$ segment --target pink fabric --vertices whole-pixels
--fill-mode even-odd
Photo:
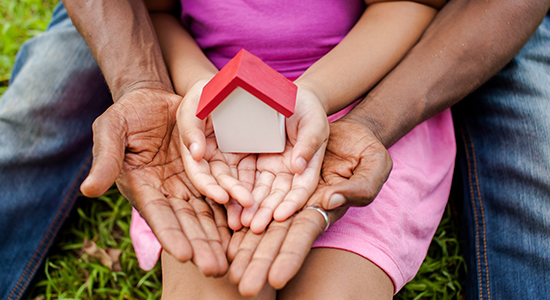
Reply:
[[[419,125],[389,149],[394,164],[390,176],[377,197],[369,206],[361,208],[350,208],[344,217],[335,223],[317,239],[313,246],[341,249],[353,252],[364,257],[374,263],[387,273],[393,281],[396,293],[415,276],[427,252],[429,245],[442,216],[449,194],[452,178],[456,148],[450,110],[448,109]],[[132,215],[131,236],[140,266],[148,271],[156,264],[161,248],[152,231],[138,213],[134,210]],[[343,116],[340,112],[328,117],[334,121]],[[349,112],[356,103],[342,110]]]
[[[434,233],[439,223],[448,199],[452,178],[456,148],[451,112],[447,110],[420,124],[388,150],[393,160],[393,168],[387,181],[374,201],[369,206],[358,208],[350,208],[343,218],[336,222],[316,240],[313,247],[324,247],[342,249],[353,252],[370,260],[386,272],[393,281],[396,293],[415,276],[425,256]]]
[[[406,282],[413,278],[423,260],[443,212],[449,194],[455,154],[455,141],[450,111],[447,110],[419,125],[389,149],[394,165],[390,177],[373,203],[363,208],[351,208],[343,218],[334,224],[315,242],[314,247],[327,247],[347,250],[362,256],[376,264],[388,274],[393,281],[396,294]],[[276,70],[288,78],[297,78],[310,66],[334,47],[354,25],[364,10],[363,0],[315,0],[305,1],[283,0],[262,1],[230,0],[219,1],[209,0],[182,0],[182,20],[208,57],[218,68],[223,67],[242,47],[259,57]],[[160,245],[143,219],[135,212],[132,217],[131,234],[140,265],[145,268],[152,268],[158,259]],[[331,122],[348,113],[360,100],[328,118]]]
[[[338,120],[344,116],[348,113],[358,104],[364,99],[362,98],[360,98],[341,110],[327,117],[329,123],[331,123],[337,120]]]
[[[146,222],[134,208],[132,208],[132,215],[130,227],[130,237],[131,237],[138,261],[139,265],[142,269],[147,271],[152,269],[156,264],[160,255],[162,248],[160,243],[151,229]]]
[[[335,1],[331,0],[311,0],[307,1],[285,0],[252,1],[242,0],[181,0],[182,11],[181,16],[183,23],[189,30],[198,44],[215,66],[220,69],[243,48],[261,59],[287,78],[297,78],[308,68],[341,41],[358,20],[365,8],[362,0]]]

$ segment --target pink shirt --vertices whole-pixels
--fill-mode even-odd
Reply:
[[[181,0],[182,8],[181,19],[210,60],[220,69],[243,48],[255,55],[289,79],[296,79],[308,68],[340,42],[358,20],[364,9],[363,0],[343,0],[339,1],[325,0],[306,1],[296,0],[257,1],[235,0],[216,1],[212,0]]]
[[[447,110],[419,125],[389,149],[394,165],[389,178],[373,203],[366,207],[351,208],[345,216],[333,225],[315,242],[314,247],[326,247],[342,249],[361,255],[376,264],[388,274],[393,281],[396,292],[415,275],[426,254],[429,245],[444,210],[449,193],[454,165],[455,145],[453,126],[450,111]],[[220,70],[242,47],[257,56],[289,79],[296,79],[310,66],[338,44],[358,20],[365,8],[362,0],[181,0],[182,8],[181,19],[211,61]],[[152,268],[158,257],[160,245],[143,219],[134,211],[131,230],[132,238],[141,267]],[[342,111],[329,117],[332,122],[351,110],[351,105]]]
[[[381,267],[392,279],[397,291],[415,275],[425,255],[443,212],[449,193],[454,164],[455,148],[454,133],[450,111],[447,110],[418,126],[389,149],[394,165],[391,175],[374,202],[365,208],[353,208],[316,241],[315,246],[338,248],[353,252],[363,256]],[[210,60],[220,69],[243,47],[289,79],[296,79],[311,65],[326,54],[344,38],[361,16],[365,7],[362,0],[181,0],[182,8],[181,19]],[[330,122],[340,118],[352,109],[351,105],[343,110],[329,117]]]

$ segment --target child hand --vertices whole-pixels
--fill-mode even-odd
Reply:
[[[255,202],[253,206],[244,209],[241,218],[241,223],[245,226],[249,226],[253,232],[258,233],[263,231],[273,218],[278,221],[283,221],[291,216],[297,211],[303,207],[308,199],[313,193],[319,181],[319,175],[329,134],[329,127],[326,114],[323,108],[314,93],[305,88],[299,87],[294,115],[287,119],[286,125],[287,135],[287,142],[284,152],[276,154],[259,154],[256,166],[258,173],[254,186],[253,194]]]
[[[177,111],[177,124],[181,136],[182,150],[181,154],[186,171],[191,182],[201,194],[221,204],[226,204],[229,226],[234,230],[241,228],[240,217],[242,207],[250,207],[255,203],[251,193],[254,182],[256,167],[256,155],[243,153],[224,153],[219,151],[210,117],[201,120],[195,116],[202,89],[208,81],[202,80],[193,85],[182,101]]]
[[[304,207],[318,206],[327,212],[330,225],[341,218],[350,206],[366,206],[372,201],[388,177],[392,166],[392,161],[386,149],[369,128],[362,124],[349,120],[343,119],[330,124],[330,136],[323,164],[322,176],[315,192]],[[239,233],[233,236],[227,250],[233,259],[229,271],[229,278],[232,283],[237,285],[240,293],[249,297],[255,296],[267,282],[276,289],[282,288],[297,274],[317,237],[325,230],[327,224],[323,215],[311,209],[304,209],[284,222],[272,221],[266,231],[260,235],[251,231]]]

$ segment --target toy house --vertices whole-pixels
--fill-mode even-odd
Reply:
[[[219,71],[203,89],[196,114],[201,120],[211,115],[218,146],[222,152],[243,153],[279,153],[284,151],[286,140],[285,117],[290,117],[294,112],[297,90],[297,86],[255,56],[243,49]]]

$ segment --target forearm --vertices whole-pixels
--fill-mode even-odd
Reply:
[[[86,41],[102,71],[113,96],[115,102],[129,90],[145,87],[172,91],[172,87],[150,19],[147,9],[142,0],[112,1],[99,0],[91,1],[85,1],[65,0],[64,3],[74,25]]]
[[[201,80],[208,80],[216,74],[218,70],[208,59],[204,54],[193,38],[183,26],[179,20],[171,15],[163,13],[153,13],[151,18],[157,33],[163,56],[169,71],[176,92],[181,95],[185,95],[192,86],[197,82]]]
[[[385,146],[389,147],[420,123],[456,103],[485,82],[509,62],[527,41],[544,17],[550,5],[549,1],[536,0],[519,2],[515,0],[503,1],[482,1],[452,0],[441,10],[418,43],[392,72],[388,74],[346,118],[362,123],[369,127]]]
[[[306,86],[318,96],[328,114],[336,112],[363,95],[384,77],[405,55],[418,40],[437,12],[435,8],[422,4],[406,1],[399,2],[381,2],[368,5],[362,16],[354,27],[338,45],[326,55],[314,64],[297,80],[296,84]]]

